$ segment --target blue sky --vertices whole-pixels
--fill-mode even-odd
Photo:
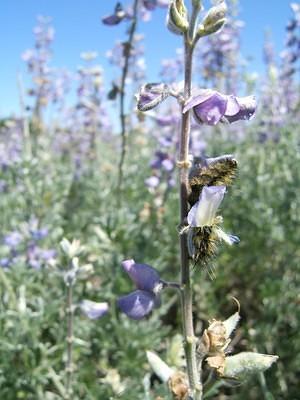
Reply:
[[[101,24],[101,17],[110,13],[114,6],[115,0],[0,0],[0,50],[2,58],[0,80],[0,117],[18,109],[18,94],[16,80],[17,73],[21,72],[26,81],[26,70],[20,56],[22,52],[33,45],[33,38],[32,29],[35,24],[37,15],[46,15],[52,17],[56,35],[53,47],[54,53],[52,65],[58,67],[65,67],[73,71],[81,62],[79,55],[82,51],[95,50],[99,53],[99,62],[104,68],[107,79],[111,79],[112,72],[105,58],[105,52],[111,48],[117,39],[124,37],[125,25],[121,24],[116,27],[106,27]],[[244,56],[251,56],[250,70],[259,73],[263,72],[262,51],[264,32],[266,28],[271,30],[275,47],[278,52],[282,49],[285,33],[284,29],[288,19],[292,14],[289,0],[240,0],[240,13],[239,18],[245,22],[245,26],[242,31],[242,51]],[[181,46],[180,37],[173,35],[165,29],[164,23],[166,10],[158,10],[153,13],[152,21],[145,24],[140,24],[140,29],[145,35],[146,57],[149,80],[155,80],[160,66],[160,59],[174,56],[176,48]],[[129,2],[124,0],[124,4]]]

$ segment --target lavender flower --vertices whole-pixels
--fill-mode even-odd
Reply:
[[[169,96],[169,89],[168,85],[161,83],[150,83],[141,87],[140,92],[137,96],[137,107],[139,111],[147,111],[155,107],[159,104]]]
[[[96,319],[100,318],[106,314],[107,314],[109,307],[107,302],[96,302],[89,300],[83,300],[80,304],[80,308],[84,315],[91,319]]]
[[[256,107],[255,99],[251,96],[240,98],[230,95],[224,95],[214,90],[208,89],[200,91],[197,95],[191,96],[187,101],[182,112],[184,113],[193,108],[195,119],[200,123],[204,123],[210,125],[215,125],[220,122],[234,122],[241,119],[250,119],[254,114]]]
[[[14,249],[20,244],[23,238],[21,234],[19,232],[15,231],[11,232],[4,237],[4,244],[8,246],[9,248]]]
[[[119,23],[127,17],[127,15],[122,6],[121,3],[118,2],[115,7],[114,12],[113,14],[102,18],[102,22],[106,25],[111,26],[119,24]]]
[[[158,186],[160,181],[158,177],[154,175],[150,176],[150,177],[145,179],[145,183],[146,185],[149,189],[153,189],[157,187]]]
[[[137,264],[131,259],[122,262],[122,266],[136,286],[138,290],[131,293],[118,299],[118,305],[122,312],[123,312],[129,317],[136,320],[140,320],[150,313],[154,307],[159,305],[160,301],[159,296],[160,291],[164,288],[164,284],[156,270],[152,267],[146,264]]]

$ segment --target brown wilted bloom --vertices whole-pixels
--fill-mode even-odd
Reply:
[[[187,400],[188,398],[188,393],[189,389],[188,380],[186,374],[180,371],[176,371],[175,373],[171,375],[168,382],[170,391],[171,391],[173,395],[175,400]]]

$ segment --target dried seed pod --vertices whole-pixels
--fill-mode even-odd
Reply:
[[[176,371],[170,378],[168,384],[169,382],[169,388],[173,395],[175,400],[188,400],[188,394],[189,388],[187,376],[182,372],[180,371]]]

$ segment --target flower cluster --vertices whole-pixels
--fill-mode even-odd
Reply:
[[[21,230],[15,230],[7,233],[3,239],[3,248],[1,248],[2,257],[0,260],[0,266],[4,268],[12,267],[22,260],[30,267],[37,270],[50,265],[54,265],[56,262],[56,252],[54,249],[46,247],[42,244],[48,235],[48,230],[46,227],[40,226],[40,222],[35,218],[31,218],[29,222],[23,224]],[[25,254],[25,259],[23,260],[23,254]]]

